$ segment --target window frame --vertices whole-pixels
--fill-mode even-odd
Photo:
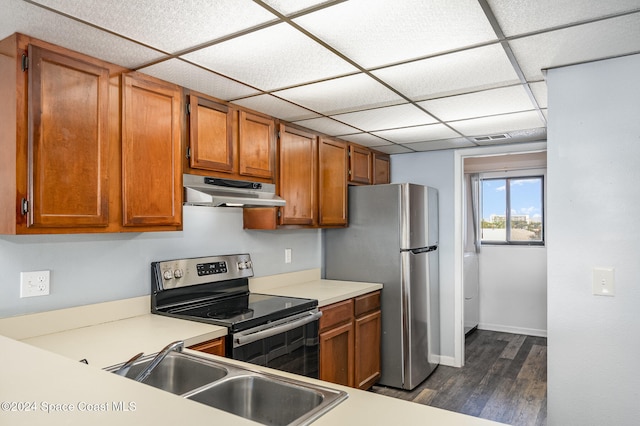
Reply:
[[[505,228],[506,236],[505,241],[495,240],[483,240],[480,233],[480,245],[493,246],[537,246],[542,247],[546,246],[546,220],[547,216],[546,211],[546,196],[547,192],[546,183],[546,169],[532,169],[530,170],[520,170],[505,172],[498,172],[482,173],[479,175],[480,183],[480,213],[478,216],[478,229],[482,234],[482,212],[484,199],[484,195],[482,189],[484,180],[505,180],[506,188],[505,202],[506,206],[505,212],[506,218]],[[510,240],[511,234],[511,219],[510,180],[520,180],[521,179],[540,179],[542,195],[541,201],[542,228],[540,241],[517,241]]]

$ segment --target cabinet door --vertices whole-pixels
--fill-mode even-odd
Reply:
[[[34,46],[29,46],[30,67],[28,71],[29,85],[29,146],[29,207],[28,226],[41,227],[99,227],[108,225],[109,188],[108,161],[109,157],[108,110],[109,71],[105,68]]]
[[[233,168],[232,111],[229,107],[195,95],[189,95],[189,128],[190,164],[191,168],[225,172],[231,172]]]
[[[317,221],[316,169],[317,137],[311,133],[281,125],[279,150],[280,156],[280,177],[279,181],[280,191],[280,196],[286,200],[286,205],[281,210],[280,225],[315,225]]]
[[[371,152],[369,149],[355,145],[349,144],[349,181],[355,183],[368,184],[372,183],[372,170]]]
[[[381,313],[379,310],[355,319],[355,387],[362,389],[368,389],[379,379],[381,370],[380,350],[381,340]]]
[[[319,343],[320,351],[320,363],[319,378],[329,382],[353,387],[354,379],[354,351],[353,334],[354,326],[352,320],[344,325],[336,327],[320,333],[320,339]]]
[[[390,183],[390,158],[388,155],[376,153],[373,153],[373,184],[386,184]]]
[[[225,357],[225,337],[221,337],[216,339],[215,339],[198,344],[188,347],[190,349],[210,354],[221,356]]]
[[[275,125],[273,120],[268,118],[241,111],[239,121],[239,171],[240,175],[266,178],[273,180],[274,176],[275,152]]]
[[[180,156],[180,103],[181,93],[178,86],[135,73],[123,75],[122,161],[123,197],[123,226],[181,225],[182,204],[182,178]]]
[[[347,193],[348,157],[347,146],[344,142],[321,138],[319,144],[319,198],[318,202],[319,208],[319,223],[321,226],[328,225],[347,225]]]

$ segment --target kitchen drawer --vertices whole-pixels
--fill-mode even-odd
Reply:
[[[353,299],[343,301],[321,308],[323,314],[320,320],[320,331],[324,330],[345,322],[353,321],[354,303]]]
[[[375,292],[369,293],[355,298],[355,316],[358,317],[369,312],[375,311],[380,309],[380,298],[381,294],[379,290]]]

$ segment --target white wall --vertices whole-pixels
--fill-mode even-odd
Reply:
[[[480,319],[479,328],[483,329],[513,333],[541,336],[547,336],[547,264],[546,248],[537,246],[490,246],[484,245],[479,255],[480,285],[479,301]]]
[[[242,226],[242,210],[237,208],[215,208],[184,206],[184,230],[180,232],[30,236],[0,236],[0,318],[17,315],[145,295],[150,293],[150,262],[158,260],[246,252],[252,255],[255,276],[261,276],[321,267],[321,243],[319,230],[266,231],[243,231]],[[19,299],[19,281],[20,271],[51,269],[51,294],[47,296]],[[284,264],[284,248],[292,248],[292,264]]]
[[[391,179],[393,183],[408,182],[430,186],[439,190],[439,221],[440,301],[441,339],[441,355],[443,364],[453,365],[455,345],[455,318],[454,307],[455,303],[454,272],[454,217],[454,150],[438,151],[396,155],[391,156]]]
[[[640,375],[638,371],[640,316],[640,171],[640,54],[605,61],[549,70],[547,77],[549,104],[548,156],[548,425],[636,425],[640,414]],[[592,268],[603,266],[615,267],[615,297],[592,296]]]

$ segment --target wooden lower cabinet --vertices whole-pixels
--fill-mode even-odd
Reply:
[[[209,354],[221,356],[225,356],[225,337],[221,337],[216,339],[211,340],[190,346],[189,349],[203,352]]]
[[[320,308],[323,313],[320,322],[320,379],[334,383],[362,389],[369,389],[380,377],[380,353],[381,329],[380,290]]]

